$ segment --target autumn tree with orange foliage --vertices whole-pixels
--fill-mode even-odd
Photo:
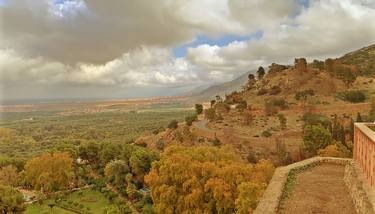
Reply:
[[[158,213],[225,213],[233,213],[235,212],[244,213],[243,210],[253,210],[274,172],[274,167],[269,161],[262,160],[256,165],[249,164],[240,158],[231,147],[219,147],[204,146],[191,148],[178,146],[171,146],[166,149],[162,155],[160,161],[154,163],[151,171],[145,178],[146,183],[151,187],[151,193],[154,204],[155,211]],[[244,199],[246,193],[250,193],[251,202],[249,202]]]
[[[73,160],[68,153],[60,152],[52,153],[45,154],[30,160],[26,163],[25,168],[25,182],[29,185],[35,189],[44,191],[45,192],[51,192],[66,189],[68,189],[73,180],[74,176],[73,171]]]

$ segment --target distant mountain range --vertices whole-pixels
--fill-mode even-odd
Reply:
[[[216,95],[219,95],[223,97],[227,94],[228,94],[234,91],[240,90],[242,86],[244,86],[248,80],[248,76],[250,73],[254,73],[257,71],[253,70],[255,71],[250,71],[243,74],[235,79],[225,83],[217,84],[210,86],[203,86],[193,89],[185,95],[190,96],[190,97],[188,101],[192,103],[195,102],[203,102],[208,101],[214,99]]]

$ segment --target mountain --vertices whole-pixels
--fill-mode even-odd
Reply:
[[[250,71],[243,74],[235,79],[231,81],[215,85],[210,86],[202,90],[198,90],[203,88],[198,88],[191,91],[190,92],[191,96],[190,94],[189,102],[200,102],[209,101],[215,98],[216,95],[225,96],[225,94],[228,94],[234,91],[240,90],[242,86],[244,86],[248,80],[248,76],[250,73],[254,73],[257,71],[253,70],[255,71]]]

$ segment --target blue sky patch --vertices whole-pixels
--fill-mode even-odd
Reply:
[[[190,43],[184,44],[180,46],[173,48],[172,51],[174,55],[176,58],[185,57],[187,52],[187,49],[193,47],[191,48],[197,47],[200,45],[207,44],[212,46],[216,45],[221,47],[229,44],[235,41],[246,41],[254,39],[260,39],[263,35],[263,33],[264,32],[260,31],[256,33],[255,34],[242,36],[229,34],[216,38],[212,38],[202,34],[197,35],[194,41]]]
[[[0,0],[0,6],[2,6],[6,4],[7,2],[7,0]]]

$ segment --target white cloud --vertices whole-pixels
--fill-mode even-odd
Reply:
[[[283,24],[274,26],[263,33],[263,39],[257,40],[235,42],[223,47],[204,45],[189,49],[188,53],[188,57],[193,63],[205,68],[218,70],[223,72],[228,71],[235,72],[242,71],[247,68],[255,68],[260,65],[267,65],[273,62],[287,63],[291,63],[294,57],[306,57],[311,60],[315,58],[338,57],[345,53],[373,43],[375,42],[375,8],[367,5],[371,2],[374,3],[375,1],[363,0],[364,1],[344,0],[316,0],[310,2],[310,7],[302,11],[295,19],[291,19]]]
[[[59,93],[69,95],[74,94],[73,89],[80,92],[87,88],[87,93],[109,93],[113,91],[133,91],[129,88],[163,88],[182,88],[207,83],[226,81],[241,73],[273,62],[290,63],[294,57],[321,58],[340,55],[375,42],[375,0],[311,0],[308,9],[298,5],[296,0],[275,0],[271,1],[257,0],[140,0],[134,1],[128,0],[108,2],[101,0],[67,0],[54,5],[52,0],[11,0],[4,6],[0,6],[0,41],[0,75],[4,94],[21,96],[34,89],[32,96],[55,96]],[[246,41],[235,41],[223,47],[205,44],[187,49],[187,57],[175,59],[171,54],[171,48],[193,40],[198,33],[215,37],[228,34],[249,35],[259,31],[263,32],[263,38]],[[60,86],[55,90],[43,90],[43,87]]]

